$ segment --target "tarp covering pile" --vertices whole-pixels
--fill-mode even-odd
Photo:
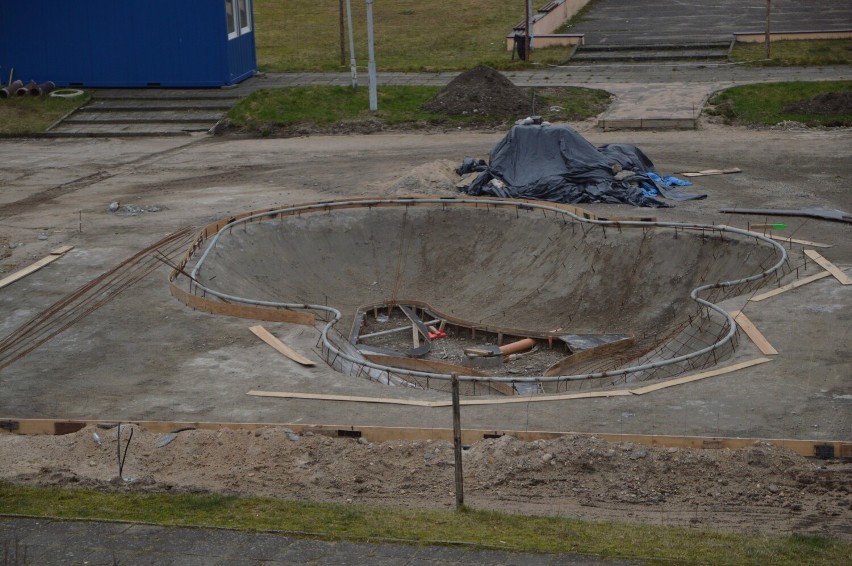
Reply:
[[[707,196],[685,193],[671,187],[675,185],[691,184],[672,177],[662,178],[655,174],[653,163],[639,148],[628,144],[610,144],[596,147],[571,127],[546,125],[515,125],[491,151],[489,164],[472,168],[483,171],[472,183],[462,190],[471,195],[504,198],[521,198],[571,204],[586,203],[623,203],[646,207],[670,207],[655,196],[678,200],[702,199]],[[465,163],[470,170],[469,159]]]

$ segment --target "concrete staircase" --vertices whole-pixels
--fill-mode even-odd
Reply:
[[[730,42],[704,42],[698,43],[663,44],[649,45],[643,44],[607,45],[600,44],[579,46],[567,63],[587,65],[627,63],[646,63],[723,62],[727,60],[730,46]]]
[[[47,134],[59,137],[110,137],[190,135],[195,132],[209,131],[240,98],[236,92],[224,90],[131,90],[110,89],[94,91],[92,100],[50,128]]]

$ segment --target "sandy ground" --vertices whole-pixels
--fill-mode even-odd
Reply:
[[[229,137],[126,140],[24,140],[0,142],[0,277],[22,268],[63,244],[77,246],[63,259],[0,292],[0,335],[6,336],[49,305],[147,245],[182,226],[202,224],[235,212],[307,201],[365,195],[452,194],[450,166],[467,156],[484,157],[503,132],[462,132],[436,135],[400,134],[260,140]],[[322,366],[309,370],[291,366],[247,331],[248,321],[195,313],[169,297],[164,267],[25,357],[0,370],[0,415],[4,418],[86,418],[112,420],[220,421],[449,427],[449,412],[429,409],[261,399],[244,395],[250,388],[433,399],[440,393],[401,391],[338,375]],[[544,443],[482,442],[468,450],[469,498],[472,505],[536,513],[780,532],[817,530],[848,537],[851,519],[848,464],[809,460],[763,445],[741,451],[668,451],[569,439]],[[780,353],[772,362],[727,376],[644,396],[558,403],[465,409],[465,427],[505,430],[553,430],[849,440],[852,435],[852,360],[849,349],[852,314],[849,289],[828,278],[745,310]],[[368,444],[306,436],[293,443],[273,428],[257,436],[225,431],[183,433],[169,446],[154,450],[155,436],[137,432],[124,475],[135,479],[120,489],[195,489],[414,506],[450,505],[450,449],[445,443]],[[848,168],[852,152],[852,131],[844,129],[739,129],[706,124],[698,131],[601,133],[587,124],[576,124],[592,142],[636,143],[664,173],[739,166],[743,174],[699,178],[697,188],[709,198],[651,212],[661,219],[745,225],[748,218],[718,214],[720,207],[800,208],[819,207],[852,210]],[[115,475],[109,430],[99,448],[88,431],[54,438],[0,436],[0,477],[19,481],[106,487]],[[821,253],[843,268],[852,265],[849,225],[790,218],[786,235],[834,244]],[[277,335],[318,360],[315,328],[269,325]],[[636,213],[632,207],[595,205],[588,208],[611,215]],[[733,361],[755,357],[757,352],[745,341]],[[129,208],[109,212],[112,201]]]

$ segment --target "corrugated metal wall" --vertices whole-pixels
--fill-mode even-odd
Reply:
[[[122,87],[156,86],[179,87],[221,86],[249,77],[256,68],[253,32],[228,41],[224,0],[92,0],[81,2],[62,0],[0,0],[0,75],[5,83],[13,66],[16,79],[41,81],[52,80],[60,86]]]

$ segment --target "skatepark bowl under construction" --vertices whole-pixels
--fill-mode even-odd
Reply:
[[[783,273],[788,259],[783,246],[758,234],[723,226],[587,219],[574,207],[514,200],[458,199],[374,199],[315,203],[243,214],[204,228],[170,277],[172,294],[197,309],[267,320],[291,320],[286,316],[313,316],[292,321],[320,324],[319,346],[327,362],[339,372],[393,385],[448,390],[452,372],[460,375],[463,394],[542,394],[582,390],[603,390],[623,383],[663,379],[713,365],[729,357],[737,344],[736,324],[718,302],[753,291]],[[499,350],[498,346],[529,338],[522,360]]]

